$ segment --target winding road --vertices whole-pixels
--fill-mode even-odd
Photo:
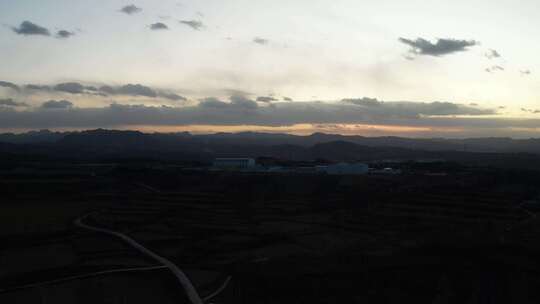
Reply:
[[[157,261],[169,269],[176,277],[186,292],[187,295],[192,304],[204,304],[204,302],[190,280],[189,279],[184,272],[173,263],[167,259],[153,252],[126,235],[122,233],[103,228],[94,227],[84,223],[84,220],[90,215],[86,215],[78,219],[74,222],[76,226],[84,229],[109,235],[119,238],[129,245],[145,255]]]

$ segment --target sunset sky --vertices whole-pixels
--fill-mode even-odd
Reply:
[[[272,0],[186,0],[160,1],[0,0],[0,131],[21,131],[35,129],[68,129],[109,128],[154,131],[228,132],[243,131],[286,132],[304,134],[316,132],[369,135],[392,135],[418,137],[478,137],[489,136],[540,137],[540,12],[537,1],[483,0],[377,0]]]

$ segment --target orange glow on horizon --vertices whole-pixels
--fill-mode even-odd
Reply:
[[[235,125],[231,126],[221,125],[197,125],[175,126],[153,126],[135,125],[123,127],[118,129],[133,130],[133,129],[145,132],[158,132],[162,133],[185,132],[189,132],[195,134],[230,133],[245,132],[249,131],[253,132],[272,133],[286,133],[298,135],[309,135],[313,133],[328,133],[348,135],[370,135],[393,134],[400,135],[429,133],[434,131],[451,133],[463,131],[463,129],[449,128],[438,128],[426,127],[404,126],[380,125],[354,124],[296,124],[288,126],[268,126],[246,125]]]

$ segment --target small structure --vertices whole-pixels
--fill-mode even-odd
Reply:
[[[253,168],[257,165],[256,164],[255,160],[251,158],[216,158],[213,163],[214,168],[225,169],[248,169]]]
[[[369,165],[362,163],[339,163],[335,164],[326,166],[318,166],[317,171],[331,175],[363,175],[369,173]]]
[[[387,167],[388,168],[378,169],[374,169],[370,171],[371,174],[380,175],[398,175],[402,173],[402,170],[398,169],[391,168]]]

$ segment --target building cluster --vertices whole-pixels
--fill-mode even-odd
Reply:
[[[250,158],[216,158],[213,163],[213,170],[220,170],[241,171],[250,172],[288,173],[318,174],[339,175],[358,175],[375,174],[394,175],[399,174],[402,172],[391,168],[379,169],[371,169],[366,163],[350,163],[342,162],[334,164],[324,165],[295,167],[293,166],[264,166],[258,165],[254,159]]]

